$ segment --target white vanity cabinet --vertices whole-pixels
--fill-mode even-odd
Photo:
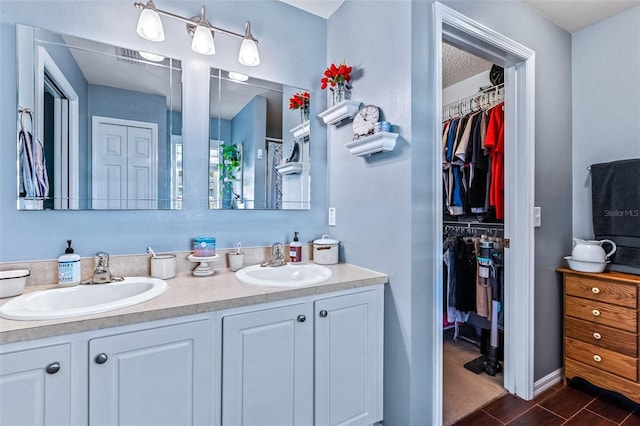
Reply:
[[[313,416],[313,379],[312,375],[313,361],[313,330],[312,311],[309,303],[296,303],[264,309],[254,307],[241,313],[222,316],[222,425],[237,426],[243,425],[280,426],[311,425]]]
[[[377,286],[312,297],[295,303],[236,309],[222,313],[223,354],[222,359],[222,426],[241,425],[279,426],[290,425],[370,425],[382,419],[383,303],[383,286]]]
[[[70,345],[66,344],[32,348],[0,354],[0,424],[16,426],[21,425],[46,425],[58,426],[71,424],[70,404],[71,400],[71,357]]]
[[[192,322],[96,338],[89,340],[89,425],[194,425],[208,424],[212,416],[211,406],[212,358],[212,337],[210,320]]]

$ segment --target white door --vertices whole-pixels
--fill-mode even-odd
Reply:
[[[209,424],[212,411],[212,395],[213,381],[211,344],[212,334],[208,320],[195,322],[94,339],[89,342],[89,425],[152,425],[156,426],[195,425]]]
[[[0,355],[0,424],[16,426],[23,425],[49,425],[53,426],[70,425],[71,383],[71,373],[70,350],[69,345],[59,345],[50,347],[32,349]]]
[[[309,305],[302,303],[223,317],[222,426],[303,426],[312,424],[313,402],[312,376],[313,360],[313,322]]]
[[[315,425],[321,426],[348,425],[368,425],[382,420],[382,331],[383,325],[382,302],[378,296],[382,291],[378,289],[324,299],[316,301],[314,310],[315,326]]]
[[[157,125],[153,123],[138,122],[94,116],[92,128],[93,139],[92,188],[92,209],[157,209]]]

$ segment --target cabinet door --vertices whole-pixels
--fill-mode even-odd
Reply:
[[[317,300],[315,304],[315,422],[317,426],[332,425],[369,425],[382,420],[382,291],[382,287],[376,289]]]
[[[312,424],[313,397],[312,393],[313,329],[310,304],[301,303],[223,317],[222,402],[222,424],[231,426],[248,425],[266,426],[307,425]]]
[[[21,425],[70,425],[70,380],[71,376],[70,347],[66,344],[54,346],[32,349],[4,354],[0,355],[0,424],[16,426]]]
[[[211,329],[208,320],[194,322],[93,339],[89,343],[89,417],[91,425],[177,425],[210,424],[213,381],[214,377],[211,368]]]

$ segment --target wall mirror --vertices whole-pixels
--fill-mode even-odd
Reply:
[[[209,209],[267,209],[308,210],[310,206],[310,151],[309,90],[289,86],[219,69],[212,69],[210,85],[209,203]]]
[[[182,204],[182,142],[181,138],[182,106],[181,61],[151,53],[134,50],[18,24],[16,28],[18,63],[18,208],[27,210],[156,209],[180,209]]]

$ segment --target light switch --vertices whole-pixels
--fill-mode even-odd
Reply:
[[[329,208],[328,217],[328,225],[331,226],[336,226],[336,208],[332,207]]]
[[[263,157],[263,151],[262,149],[258,149],[257,152],[257,157],[258,159],[262,159]]]
[[[541,227],[541,207],[537,206],[535,207],[534,208],[534,227]]]

